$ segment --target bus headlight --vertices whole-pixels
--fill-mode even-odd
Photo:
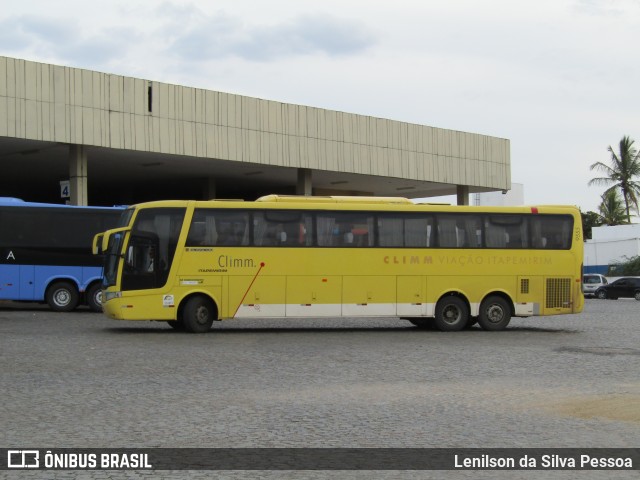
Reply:
[[[105,291],[104,293],[103,291],[104,301],[105,302],[107,302],[112,299],[117,298],[121,298],[122,296],[122,292],[118,291],[119,292],[109,292]]]

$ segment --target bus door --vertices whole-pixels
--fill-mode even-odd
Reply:
[[[19,300],[41,300],[44,298],[35,298],[35,265],[21,265],[20,268],[19,296]]]
[[[159,243],[157,235],[150,233],[132,233],[130,236],[128,246],[125,254],[122,278],[122,290],[142,290],[158,288],[165,283],[160,284],[158,275],[160,270],[158,250],[159,252]]]

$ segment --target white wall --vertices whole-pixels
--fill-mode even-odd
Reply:
[[[632,225],[594,227],[592,230],[592,239],[585,242],[584,249],[584,266],[606,266],[625,260],[623,259],[640,255],[640,224],[634,224]]]
[[[481,206],[519,206],[524,205],[524,185],[519,183],[511,183],[511,189],[504,193],[500,191],[474,194],[471,195],[471,204]]]
[[[592,230],[592,241],[618,240],[623,239],[640,238],[640,224],[633,224],[629,225],[608,226],[594,227]]]

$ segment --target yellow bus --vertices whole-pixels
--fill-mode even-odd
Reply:
[[[105,253],[103,307],[106,316],[123,320],[160,320],[191,332],[206,332],[216,320],[247,318],[302,317],[401,317],[422,328],[434,326],[443,331],[457,331],[477,322],[484,330],[503,330],[512,317],[577,313],[583,309],[584,299],[581,287],[583,248],[581,218],[577,208],[566,206],[510,207],[482,207],[416,204],[405,198],[353,197],[305,197],[268,195],[252,202],[216,200],[208,201],[158,201],[131,206],[123,227],[107,231],[94,237],[94,253]]]

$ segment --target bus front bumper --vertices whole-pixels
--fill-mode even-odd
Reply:
[[[169,298],[173,299],[173,295],[151,294],[147,296],[137,297],[133,303],[129,297],[121,292],[111,291],[103,291],[103,313],[110,318],[120,320],[175,320],[177,309],[172,301],[163,301],[163,299]]]
[[[124,309],[123,307],[124,303],[125,303],[121,297],[121,292],[111,292],[103,291],[102,300],[103,298],[102,305],[103,312],[107,317],[115,319],[124,320],[125,316],[122,314]]]
[[[118,291],[103,291],[103,313],[110,318],[120,320],[133,320],[132,315],[133,306],[128,303],[127,298],[122,298],[122,292]]]

